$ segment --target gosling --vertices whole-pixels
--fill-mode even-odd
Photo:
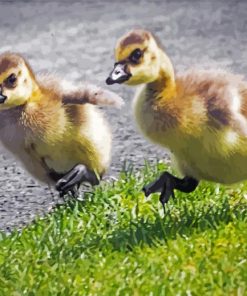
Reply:
[[[109,166],[111,157],[111,147],[112,135],[108,124],[102,113],[93,105],[109,105],[118,106],[122,103],[121,98],[111,92],[93,85],[73,85],[68,82],[60,80],[50,75],[35,75],[27,61],[19,54],[7,52],[0,55],[0,140],[5,148],[17,157],[31,175],[42,182],[55,185],[61,196],[69,192],[75,193],[82,182],[87,182],[93,185],[97,185]]]
[[[204,180],[227,184],[233,184],[247,179],[247,82],[240,76],[229,73],[222,70],[199,70],[191,69],[181,75],[175,75],[171,61],[153,34],[144,30],[132,30],[117,41],[115,52],[116,63],[106,82],[107,84],[122,83],[129,85],[142,85],[137,92],[134,99],[134,114],[140,130],[149,140],[171,151],[175,159],[178,169],[184,178],[178,178],[165,171],[156,181],[146,185],[143,189],[146,196],[155,192],[161,192],[160,199],[163,207],[174,194],[174,189],[188,193],[194,191],[198,185],[200,180]]]

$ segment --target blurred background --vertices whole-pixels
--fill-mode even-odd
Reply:
[[[247,1],[227,0],[205,0],[198,1],[192,0],[182,1],[178,0],[142,1],[121,0],[109,1],[100,0],[82,1],[21,1],[0,1],[0,53],[9,50],[21,53],[28,59],[34,71],[49,71],[74,82],[87,81],[106,87],[105,80],[114,63],[113,51],[116,40],[129,29],[138,28],[144,28],[152,31],[159,37],[167,52],[173,61],[176,71],[182,71],[191,66],[210,66],[227,68],[232,71],[243,74],[247,73]],[[49,190],[46,186],[38,184],[23,171],[15,162],[14,158],[0,154],[0,230],[9,231],[15,227],[19,228],[39,215],[46,213],[57,203],[62,202],[56,195],[52,197]],[[134,92],[134,88],[114,85],[110,89],[119,93],[126,101],[125,107],[120,110],[107,108],[105,110],[111,124],[114,135],[113,148],[112,167],[109,174],[117,176],[125,161],[134,165],[136,169],[144,164],[144,160],[154,161],[167,158],[166,153],[150,144],[138,134],[131,112],[131,102]]]

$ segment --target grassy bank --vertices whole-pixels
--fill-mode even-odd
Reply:
[[[194,193],[188,195],[176,192],[176,199],[169,202],[165,216],[156,194],[146,199],[141,192],[142,185],[153,179],[165,168],[164,163],[153,167],[146,167],[141,173],[122,173],[118,181],[111,183],[104,183],[92,193],[85,194],[85,201],[70,201],[42,219],[39,219],[19,232],[14,232],[9,236],[2,235],[0,241],[0,295],[147,295],[247,295],[247,183],[236,186],[232,189],[203,182]]]

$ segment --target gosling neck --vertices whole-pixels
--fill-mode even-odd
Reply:
[[[28,100],[29,104],[31,102],[36,102],[40,101],[41,97],[42,90],[41,89],[37,83],[36,82],[32,82],[32,90]]]
[[[175,97],[176,95],[176,84],[174,70],[171,62],[167,55],[162,51],[160,49],[160,69],[159,74],[156,80],[148,84],[148,89],[152,90],[152,91],[157,93],[161,96],[157,96],[163,99],[168,100]]]

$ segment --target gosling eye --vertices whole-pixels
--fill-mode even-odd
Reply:
[[[14,88],[16,85],[17,80],[17,76],[13,73],[5,80],[5,86],[8,88]]]
[[[138,63],[143,55],[143,53],[141,49],[138,48],[136,49],[130,54],[129,58],[130,62],[134,64],[138,64]]]

